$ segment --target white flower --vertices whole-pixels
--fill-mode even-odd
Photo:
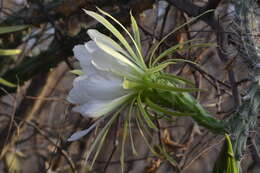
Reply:
[[[82,45],[75,46],[73,50],[75,57],[79,60],[83,74],[78,77],[74,80],[73,87],[68,96],[67,100],[76,105],[73,110],[87,117],[97,118],[111,112],[122,105],[131,102],[140,92],[140,86],[144,86],[143,77],[147,68],[141,55],[140,42],[140,36],[135,29],[136,36],[134,40],[129,32],[123,27],[122,27],[130,37],[134,44],[134,48],[132,48],[120,32],[102,16],[94,12],[85,10],[88,15],[94,18],[104,25],[114,35],[124,48],[123,48],[116,42],[107,36],[93,29],[88,29],[88,34],[92,40]],[[99,121],[98,121],[88,129],[74,133],[68,140],[69,141],[77,140],[91,131]],[[111,16],[101,10],[99,11],[114,20]],[[135,24],[135,28],[137,29],[137,24]],[[115,20],[120,26],[121,24]],[[105,118],[101,118],[100,121],[104,119]],[[136,42],[138,36],[137,44]]]
[[[152,103],[155,102],[162,103],[155,98],[159,91],[167,91],[168,93],[173,92],[173,97],[177,93],[196,91],[194,88],[179,88],[178,83],[187,81],[176,76],[163,73],[162,69],[175,62],[166,62],[158,63],[158,61],[169,54],[176,49],[175,46],[167,50],[157,57],[154,57],[155,53],[161,42],[159,42],[150,54],[150,58],[149,67],[145,63],[141,51],[141,46],[140,35],[136,21],[131,14],[131,23],[133,35],[128,32],[126,28],[109,14],[99,9],[102,14],[108,17],[119,25],[126,33],[129,37],[133,45],[131,47],[125,38],[109,21],[102,16],[94,12],[85,10],[86,13],[98,21],[110,31],[120,43],[120,45],[109,37],[93,29],[88,30],[88,34],[92,40],[82,45],[75,46],[73,50],[75,57],[79,60],[83,74],[74,80],[73,87],[69,94],[67,100],[76,105],[73,110],[87,117],[97,118],[113,111],[123,105],[129,104],[129,111],[136,108],[142,114],[147,125],[151,128],[157,129],[144,106],[148,106],[157,111],[182,116],[182,113],[165,111],[162,106]],[[96,122],[88,129],[77,132],[68,139],[70,141],[76,140],[85,135],[96,126]],[[101,117],[100,121],[105,119]],[[110,119],[114,121],[115,118]]]
[[[142,69],[125,57],[129,56],[119,45],[110,38],[101,33],[96,30],[88,30],[88,34],[92,40],[83,45],[76,45],[73,50],[75,56],[79,61],[84,74],[78,77],[74,80],[73,87],[68,96],[68,101],[74,104],[79,104],[72,110],[80,113],[84,116],[89,117],[98,117],[110,112],[130,98],[134,93],[134,91],[123,86],[124,80],[128,79],[137,80],[142,72]]]

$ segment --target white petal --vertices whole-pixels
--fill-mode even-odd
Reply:
[[[115,72],[119,73],[124,76],[133,75],[133,69],[126,64],[118,60],[112,56],[108,54],[102,50],[98,50],[94,52],[93,51],[92,55],[94,58],[92,61],[93,65],[98,69],[104,71],[111,72]]]
[[[77,140],[86,135],[95,128],[97,124],[104,120],[104,118],[101,118],[98,120],[88,128],[84,130],[76,132],[66,140],[69,141],[73,141]]]
[[[82,104],[86,103],[89,99],[88,93],[86,92],[87,86],[88,77],[87,75],[83,75],[74,79],[73,83],[73,87],[71,91],[69,93],[67,99],[70,102],[76,104]]]
[[[84,136],[88,134],[92,129],[89,128],[87,129],[73,133],[72,136],[71,136],[66,140],[70,142],[73,141],[77,140]]]
[[[93,29],[89,29],[87,32],[89,36],[90,36],[92,40],[100,42],[113,49],[119,52],[120,52],[126,56],[129,57],[129,54],[118,44],[112,39],[109,37],[101,33],[97,30]]]
[[[92,53],[97,50],[101,50],[100,49],[93,40],[88,42],[84,44],[86,45],[77,45],[73,48],[74,56],[79,60],[81,68],[84,74],[89,75],[93,74],[94,73],[98,73],[96,69],[91,62],[93,58],[91,54]]]
[[[85,46],[89,54],[90,52],[90,54],[93,53],[95,51],[100,49],[93,40],[88,41],[86,44],[85,42]]]
[[[77,45],[73,48],[74,56],[77,57],[75,58],[79,60],[80,64],[81,67],[84,73],[87,73],[88,70],[90,70],[91,62],[92,58],[91,55],[84,45]]]
[[[114,76],[109,73],[104,74],[104,72],[101,76],[101,74],[94,74],[90,76],[89,76],[88,80],[86,84],[86,90],[85,90],[92,99],[109,100],[119,97],[126,94],[127,91],[123,89],[122,83],[123,85],[123,80],[120,78]]]
[[[123,84],[123,80],[122,79],[117,77],[110,73],[105,73],[100,71],[99,73],[94,73],[90,75],[83,75],[76,78],[73,83],[73,87],[71,91],[69,92],[67,100],[72,103],[77,104],[84,104],[90,100],[92,99],[99,100],[110,100],[125,95],[128,91],[124,90],[122,84]]]
[[[143,70],[139,69],[137,65],[136,65],[127,58],[113,49],[106,45],[101,42],[95,40],[95,42],[99,48],[108,54],[122,64],[125,64],[130,67],[138,71],[142,71]]]
[[[83,116],[90,117],[98,117],[108,113],[112,111],[117,107],[126,101],[132,95],[130,94],[111,100],[91,100],[87,103],[83,105],[77,106],[73,108],[73,111],[81,113]]]
[[[96,42],[92,41],[90,41],[85,44],[85,46],[88,53],[89,54],[91,54],[91,58],[92,64],[89,64],[89,61],[87,66],[84,67],[89,68],[85,70],[87,75],[89,74],[96,73],[100,73],[100,71],[102,71],[113,72],[118,73],[124,76],[131,76],[132,78],[136,78],[135,75],[134,73],[133,75],[133,67],[129,67],[132,66],[136,67],[135,66],[135,65],[122,55],[118,53],[118,54],[123,57],[120,59],[125,59],[126,63],[122,61],[121,62],[119,58],[116,58],[109,54],[105,52],[97,46]],[[130,63],[131,65],[128,64]]]

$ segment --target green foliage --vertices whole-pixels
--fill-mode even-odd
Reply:
[[[193,118],[198,124],[205,127],[213,132],[218,134],[222,134],[226,133],[228,129],[227,124],[225,121],[219,120],[209,115],[197,101],[189,94],[185,92],[165,91],[158,91],[154,92],[154,91],[151,93],[147,93],[147,95],[145,95],[149,98],[146,100],[148,105],[153,109],[160,112],[175,116],[189,116]]]
[[[5,34],[15,32],[26,29],[27,27],[28,29],[28,25],[19,25],[15,26],[1,26],[0,29],[0,34]]]
[[[8,81],[1,77],[0,78],[0,84],[4,85],[5,86],[13,88],[17,86],[17,85],[14,84]]]
[[[155,54],[158,49],[163,42],[171,35],[175,33],[175,32],[179,30],[185,26],[195,21],[202,16],[208,13],[214,12],[212,11],[214,10],[209,10],[197,16],[185,23],[177,27],[172,31],[166,35],[163,39],[160,40],[158,44],[156,44],[154,48],[151,49],[151,52],[149,57],[150,59],[150,60],[149,64],[150,68],[153,62],[152,61],[153,59],[157,59],[159,58],[155,58]],[[168,53],[168,54],[172,51],[168,51],[167,53],[163,53],[166,54]]]
[[[75,70],[71,70],[70,73],[77,75],[82,75],[83,74],[82,70],[76,69]]]
[[[27,25],[21,25],[19,26],[14,26],[0,27],[0,34],[5,34],[18,31],[22,30],[28,27]],[[20,49],[0,49],[0,56],[5,56],[16,55],[22,52],[21,51]],[[1,84],[8,87],[15,88],[16,86],[16,85],[4,79],[5,78],[0,77],[0,84]]]
[[[230,138],[226,133],[225,135],[225,141],[223,145],[220,153],[214,167],[213,172],[214,173],[239,173],[238,164],[238,163],[235,158],[231,142]]]
[[[132,15],[132,13],[130,13],[131,21],[132,30],[134,35],[134,39],[140,52],[142,51],[141,44],[140,34],[139,31],[137,23],[135,19]]]
[[[5,156],[5,165],[7,168],[9,173],[17,173],[21,172],[22,166],[22,164],[18,156],[19,155],[14,152],[8,152]]]
[[[19,49],[0,49],[0,56],[5,56],[16,55],[21,53],[21,50]]]
[[[105,26],[123,45],[129,53],[135,62],[140,62],[140,57],[139,57],[136,55],[131,47],[124,37],[111,23],[102,16],[94,12],[85,10],[85,11],[87,14],[95,19]],[[106,15],[116,22],[120,24],[125,31],[127,32],[130,37],[133,41],[133,39],[129,32],[115,19],[110,15],[102,11],[101,12],[105,15]],[[137,45],[136,46],[137,48]]]

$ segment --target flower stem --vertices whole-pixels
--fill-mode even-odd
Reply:
[[[162,91],[153,91],[153,94],[147,94],[148,98],[147,97],[146,102],[151,108],[166,114],[171,115],[178,116],[178,114],[174,115],[174,113],[177,113],[186,114],[191,117],[200,125],[210,130],[215,133],[219,134],[223,134],[227,132],[227,125],[225,121],[221,120],[219,120],[209,115],[203,108],[189,93],[185,93]]]

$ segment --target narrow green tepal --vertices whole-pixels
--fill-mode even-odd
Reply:
[[[217,160],[214,166],[213,173],[239,173],[238,164],[238,163],[235,159],[233,150],[231,142],[229,135],[225,134],[225,141],[223,145]]]
[[[133,17],[131,12],[130,11],[131,22],[132,30],[134,35],[134,39],[140,52],[142,51],[141,49],[142,45],[141,47],[141,42],[140,35],[137,23],[134,17]]]
[[[0,56],[7,56],[16,55],[21,53],[21,50],[19,49],[0,49]]]
[[[81,70],[75,69],[77,70],[71,70],[70,73],[74,74],[79,76],[84,74],[82,70]]]
[[[13,88],[17,87],[18,86],[8,81],[1,77],[0,78],[0,84],[1,84],[8,87]]]
[[[5,34],[18,31],[25,29],[29,26],[27,25],[17,25],[15,26],[1,26],[0,29],[0,34]]]

